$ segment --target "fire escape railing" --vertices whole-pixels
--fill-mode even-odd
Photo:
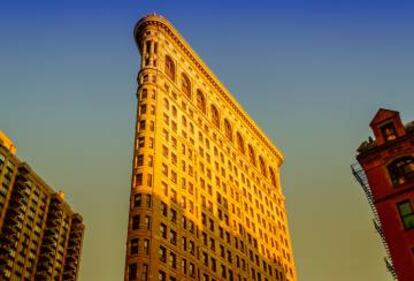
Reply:
[[[385,237],[382,225],[380,220],[379,215],[374,203],[374,198],[370,187],[368,181],[367,177],[364,170],[362,168],[358,163],[354,163],[356,164],[351,165],[351,169],[354,176],[362,188],[366,196],[374,216],[373,222],[376,230],[380,236],[386,252],[386,257],[384,257],[385,264],[387,269],[392,276],[394,280],[397,280],[396,272],[392,262],[390,251],[387,243]]]

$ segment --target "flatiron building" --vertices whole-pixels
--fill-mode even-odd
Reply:
[[[142,58],[138,75],[137,108],[134,152],[124,281],[175,281],[190,280],[217,281],[221,280],[242,281],[297,280],[285,205],[285,200],[279,180],[279,169],[283,161],[283,156],[179,33],[164,17],[151,14],[141,19],[135,27],[134,36]]]

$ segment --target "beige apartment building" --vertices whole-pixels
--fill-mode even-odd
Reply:
[[[39,175],[35,173],[29,165],[15,156],[16,148],[8,137],[0,131],[0,281],[76,281],[78,276],[79,264],[83,238],[84,226],[80,215],[73,212],[65,200],[62,192],[55,192]]]
[[[174,27],[164,18],[153,14],[142,18],[135,27],[134,34],[141,56],[137,95],[138,103],[130,204],[125,272],[125,281],[175,281],[190,280],[213,281],[225,280],[236,281],[297,281],[284,199],[279,178],[279,169],[283,161],[283,156]]]

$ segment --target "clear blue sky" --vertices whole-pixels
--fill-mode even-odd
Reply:
[[[26,161],[55,188],[64,190],[71,205],[83,215],[87,225],[80,281],[122,281],[134,127],[136,76],[139,64],[139,56],[132,35],[134,24],[144,14],[156,12],[166,16],[177,28],[284,153],[286,161],[282,170],[283,186],[286,195],[295,256],[300,280],[309,281],[390,281],[384,266],[382,245],[372,226],[367,202],[351,175],[349,166],[354,160],[355,149],[369,134],[368,123],[380,106],[401,111],[404,121],[414,120],[414,2],[397,0],[319,1],[216,1],[103,1],[3,1],[0,5],[0,127],[17,143],[18,155]]]

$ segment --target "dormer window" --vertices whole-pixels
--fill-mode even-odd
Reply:
[[[381,132],[383,136],[385,141],[391,141],[396,139],[397,137],[396,131],[395,127],[393,123],[389,123],[381,127]]]
[[[401,185],[407,182],[407,181],[414,180],[414,158],[412,157],[403,157],[393,161],[388,167],[389,172],[393,185],[396,186]]]

